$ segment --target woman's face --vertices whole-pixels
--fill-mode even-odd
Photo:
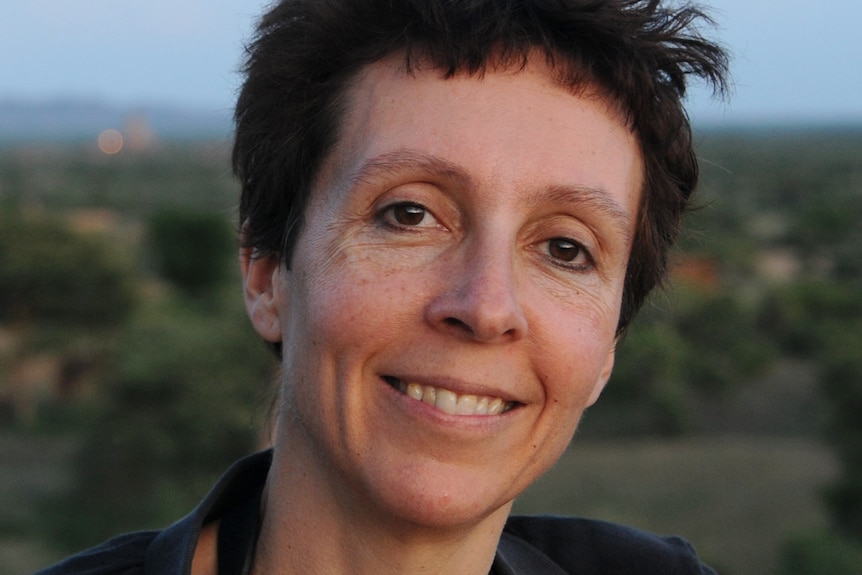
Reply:
[[[509,502],[555,462],[568,443],[584,409],[596,399],[611,372],[620,303],[641,188],[642,161],[636,141],[612,106],[589,90],[578,96],[555,84],[543,59],[536,58],[522,71],[490,71],[481,78],[459,75],[445,80],[432,68],[405,73],[394,58],[368,66],[354,83],[339,140],[318,178],[289,270],[279,267],[272,276],[272,303],[251,316],[263,336],[283,342],[283,402],[277,441],[332,498],[416,524],[440,527],[473,524],[497,511],[508,512]]]

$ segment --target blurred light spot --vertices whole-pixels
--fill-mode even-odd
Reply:
[[[123,147],[123,136],[117,129],[106,129],[99,134],[98,139],[98,144],[99,148],[103,153],[111,155],[120,152]]]

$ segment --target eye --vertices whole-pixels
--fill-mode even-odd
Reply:
[[[426,215],[426,210],[421,206],[414,204],[399,204],[391,208],[392,217],[400,224],[407,226],[416,226],[422,223]]]
[[[553,238],[548,241],[548,255],[561,264],[566,266],[587,267],[590,265],[590,257],[588,252],[581,244],[567,238]]]
[[[401,202],[386,207],[381,213],[381,219],[388,225],[400,228],[419,227],[437,224],[434,218],[425,207],[419,204],[408,202]]]

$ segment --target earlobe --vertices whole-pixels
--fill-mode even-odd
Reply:
[[[281,342],[280,297],[279,291],[280,283],[279,277],[280,263],[277,257],[271,254],[263,256],[257,256],[252,248],[243,247],[240,252],[240,264],[242,275],[245,307],[252,324],[259,335],[269,342]]]
[[[608,382],[612,373],[615,360],[615,346],[608,354],[597,382],[592,391],[587,404],[588,407],[593,405],[598,399],[604,388]]]

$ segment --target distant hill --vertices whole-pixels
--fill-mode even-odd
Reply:
[[[101,131],[111,128],[122,131],[129,129],[148,131],[156,140],[177,140],[227,138],[231,132],[231,110],[212,110],[156,105],[147,105],[124,107],[112,105],[93,100],[55,100],[38,102],[10,99],[0,99],[0,143],[59,142],[95,140]]]

